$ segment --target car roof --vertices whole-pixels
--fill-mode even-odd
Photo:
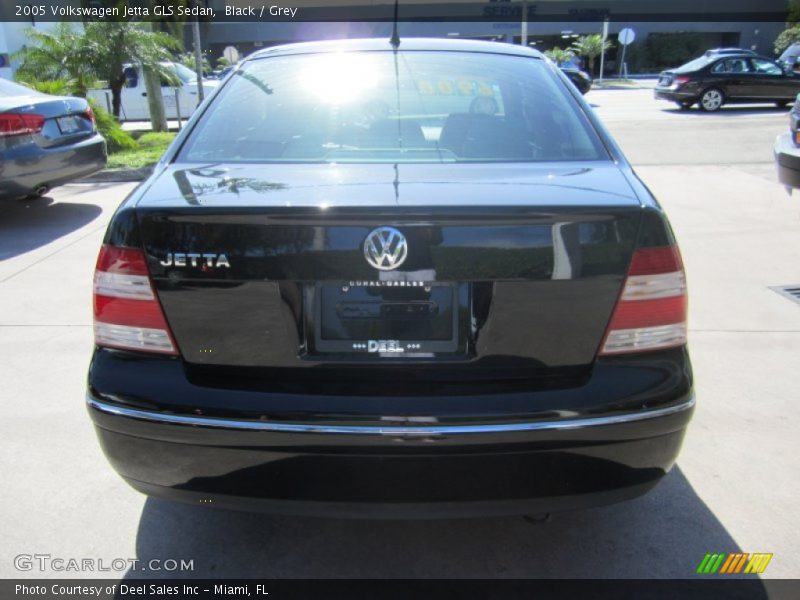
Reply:
[[[399,50],[404,51],[452,51],[502,54],[538,58],[543,58],[542,53],[529,47],[505,43],[473,40],[430,38],[410,38],[401,38]],[[366,51],[392,51],[393,47],[388,38],[354,39],[320,41],[296,43],[276,46],[258,51],[248,56],[245,61],[267,57],[299,54]]]
[[[754,51],[747,49],[728,47],[724,48],[719,48],[707,50],[705,53],[706,56],[717,54],[736,54],[757,55]]]
[[[800,56],[800,42],[795,42],[785,49],[781,55],[781,58],[788,57],[795,57]]]
[[[753,53],[739,53],[735,54],[721,54],[712,58],[725,59],[725,60],[735,58],[752,59],[756,58],[763,59],[767,60],[771,62],[775,62],[775,59]]]

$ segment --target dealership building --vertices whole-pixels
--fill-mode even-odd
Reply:
[[[502,0],[423,2],[419,0],[401,0],[400,16],[403,20],[398,24],[401,37],[443,37],[490,40],[508,43],[521,43],[523,9],[527,16],[527,44],[542,50],[570,45],[577,36],[602,32],[604,20],[608,20],[609,39],[615,43],[619,32],[626,27],[634,30],[637,42],[641,43],[654,34],[688,32],[701,36],[703,47],[743,47],[771,57],[774,53],[773,41],[784,28],[787,11],[787,0],[708,0],[699,3],[695,0],[589,0],[506,1]],[[304,14],[314,14],[315,2],[299,3],[298,19],[275,22],[203,22],[203,45],[212,57],[220,56],[226,47],[233,46],[243,56],[262,48],[278,44],[312,40],[363,37],[390,37],[392,30],[391,16],[393,9],[389,0],[348,0],[348,6],[327,9],[323,13],[329,22],[309,22],[299,19]],[[237,0],[207,0],[218,14],[224,14],[225,6],[237,5]],[[613,66],[618,45],[607,56]],[[246,6],[249,2],[242,0],[241,5]],[[365,20],[354,21],[357,16]]]
[[[668,0],[437,0],[400,0],[400,37],[442,37],[489,40],[504,43],[522,43],[522,15],[526,15],[527,43],[541,50],[568,46],[579,36],[603,31],[603,21],[607,20],[609,37],[614,46],[607,54],[607,67],[615,70],[618,50],[617,35],[624,28],[631,28],[637,37],[634,45],[642,47],[652,35],[689,31],[701,48],[743,47],[772,57],[774,40],[784,28],[787,14],[787,0]],[[205,4],[214,9],[217,19],[201,21],[202,49],[212,60],[222,55],[225,48],[234,47],[242,57],[259,49],[284,43],[315,40],[364,37],[391,37],[394,0],[347,0],[337,4],[323,0],[295,0],[285,4],[298,8],[295,17],[279,20],[225,21],[225,6],[252,6],[252,0],[205,0]],[[0,77],[11,78],[13,74],[13,54],[25,44],[27,27],[52,28],[53,22],[10,21],[11,5],[0,5]],[[80,4],[80,0],[48,0],[48,5]],[[187,49],[192,45],[191,27],[186,27]],[[132,0],[129,4],[141,3],[145,0]]]

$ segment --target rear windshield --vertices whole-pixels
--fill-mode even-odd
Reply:
[[[676,72],[692,72],[700,69],[704,67],[715,60],[719,56],[716,55],[704,56],[695,59],[673,70]]]
[[[543,60],[497,54],[406,51],[382,51],[298,55],[266,58],[250,62],[233,74],[202,118],[181,151],[180,160],[192,162],[450,162],[608,160],[608,156],[577,103]]]

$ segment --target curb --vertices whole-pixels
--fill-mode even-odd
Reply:
[[[82,182],[93,183],[118,182],[132,182],[141,181],[150,176],[153,171],[153,166],[148,166],[144,167],[131,169],[105,169],[81,179]]]
[[[629,90],[634,90],[653,89],[653,87],[644,85],[629,85],[609,84],[611,85],[603,84],[599,84],[593,83],[592,90],[612,90],[616,91]]]

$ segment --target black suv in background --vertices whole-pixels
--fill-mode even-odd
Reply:
[[[705,55],[676,68],[661,73],[654,92],[655,98],[671,101],[686,109],[697,103],[701,110],[711,112],[719,110],[726,103],[773,103],[782,107],[793,101],[800,90],[800,77],[773,60],[746,52],[737,54],[719,54]]]

